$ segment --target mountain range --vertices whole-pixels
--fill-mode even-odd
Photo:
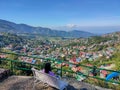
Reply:
[[[94,36],[95,34],[88,32],[77,30],[67,31],[57,30],[49,29],[51,28],[36,27],[25,24],[18,24],[8,21],[0,19],[0,32],[16,33],[22,34],[21,33],[35,34],[39,34],[43,36],[49,36],[64,37],[72,37],[72,38],[87,37]]]

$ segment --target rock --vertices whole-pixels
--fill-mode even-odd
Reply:
[[[6,78],[10,75],[10,70],[0,68],[0,81]]]

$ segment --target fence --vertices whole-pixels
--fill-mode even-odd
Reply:
[[[41,68],[43,64],[44,60],[45,61],[47,61],[52,62],[53,66],[53,70],[54,69],[58,71],[60,71],[60,73],[58,73],[62,76],[61,77],[63,76],[63,72],[67,72],[69,76],[69,74],[73,74],[72,75],[74,74],[81,75],[85,77],[88,77],[93,78],[99,80],[103,80],[101,81],[113,83],[120,84],[120,83],[119,81],[109,80],[105,81],[107,80],[103,78],[101,78],[98,76],[90,76],[90,75],[83,72],[75,72],[69,69],[64,69],[63,63],[66,64],[71,65],[75,65],[76,67],[76,65],[90,70],[87,71],[89,71],[94,68],[92,67],[80,64],[74,64],[66,61],[60,60],[53,58],[46,58],[33,56],[29,56],[24,54],[20,54],[5,52],[0,52],[0,53],[5,54],[9,54],[19,56],[27,57],[37,59],[42,59],[43,61],[43,62],[42,62],[39,64],[33,64],[17,60],[13,60],[8,58],[0,58],[0,63],[5,61],[6,62],[10,62],[10,69],[12,74],[14,74],[14,70],[16,69],[17,70],[27,71],[31,71],[31,69],[33,66],[39,68]],[[99,68],[96,67],[96,70],[101,71],[99,70],[104,70],[110,72],[116,72],[120,73],[120,71],[108,70],[109,69]],[[58,64],[59,66],[60,67],[56,67],[55,64]],[[23,67],[26,66],[27,66],[28,64],[28,67]],[[18,66],[21,65],[20,67]]]

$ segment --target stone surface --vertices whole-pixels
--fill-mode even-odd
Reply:
[[[6,78],[10,75],[10,71],[9,70],[0,68],[0,81],[4,79],[5,78]]]
[[[12,76],[8,77],[8,78],[1,82],[0,83],[0,90],[33,90],[33,83],[34,79],[32,77],[24,76]],[[64,80],[69,83],[69,84],[67,88],[67,90],[96,90],[98,89],[95,89],[95,86],[92,86],[83,82],[79,82],[72,78],[61,78]],[[45,86],[43,83],[39,83],[39,84],[35,86],[35,90],[58,90],[54,88],[49,86]],[[100,90],[107,90],[105,89],[101,89],[103,88],[99,89]]]

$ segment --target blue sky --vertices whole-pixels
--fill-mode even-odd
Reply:
[[[36,26],[50,27],[59,29],[59,27],[65,28],[63,27],[67,26],[68,28],[75,27],[79,28],[84,27],[94,27],[115,26],[120,26],[120,0],[0,0],[0,19],[2,19],[10,21],[17,23],[24,23],[29,25]],[[95,31],[98,32],[100,31]]]

